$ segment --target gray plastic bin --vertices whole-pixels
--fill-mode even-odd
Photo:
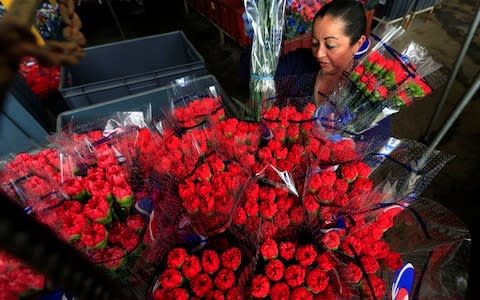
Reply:
[[[59,89],[68,105],[72,109],[78,108],[107,101],[134,94],[165,85],[173,79],[188,75],[202,76],[207,74],[204,59],[193,46],[181,30],[167,33],[96,46],[85,49],[86,55],[79,64],[62,68]]]
[[[110,101],[89,106],[64,112],[58,115],[57,120],[57,132],[61,132],[67,124],[71,124],[75,132],[82,132],[95,129],[103,129],[106,120],[116,112],[139,111],[145,111],[147,107],[151,104],[151,109],[152,117],[155,121],[161,119],[162,113],[170,104],[169,96],[173,90],[173,84],[161,87],[137,94]],[[228,105],[232,102],[225,93],[213,75],[207,75],[193,80],[193,83],[200,94],[205,91],[211,86],[215,86],[219,88],[224,105]]]

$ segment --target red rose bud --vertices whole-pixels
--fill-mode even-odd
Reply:
[[[265,269],[265,273],[269,279],[273,281],[277,281],[281,280],[284,274],[285,268],[284,264],[279,260],[277,259],[273,259],[275,260],[271,260],[266,266]]]
[[[380,278],[374,274],[368,274],[369,283],[368,284],[367,280],[363,280],[360,289],[362,294],[368,299],[370,299],[374,294],[376,299],[383,299],[385,295],[386,291],[385,282]]]
[[[260,235],[263,239],[267,239],[271,238],[275,235],[277,231],[277,227],[275,225],[272,221],[263,221],[260,226]]]
[[[390,251],[383,260],[383,264],[385,265],[393,271],[395,271],[399,269],[403,266],[403,259],[402,259],[400,254],[396,252]]]
[[[259,206],[257,201],[247,200],[245,203],[244,208],[246,213],[248,217],[253,217],[258,216],[259,212]]]
[[[273,285],[271,289],[270,296],[272,300],[287,300],[291,299],[290,296],[290,289],[288,285],[286,283],[282,282],[278,282]]]
[[[364,269],[366,273],[376,273],[379,268],[379,264],[377,260],[374,257],[370,256],[363,256],[360,258],[360,262]]]
[[[285,282],[291,287],[293,288],[301,285],[304,283],[305,275],[305,268],[298,265],[290,265],[285,271],[284,278]]]
[[[240,266],[241,262],[241,253],[240,249],[236,247],[233,247],[229,249],[222,253],[221,258],[222,265],[226,268],[235,271]]]
[[[271,201],[262,201],[260,204],[259,211],[261,216],[266,219],[272,219],[275,214],[276,214],[277,210],[277,206],[275,202]]]
[[[323,253],[318,255],[316,259],[316,262],[319,268],[324,271],[329,271],[334,269],[335,265],[332,255],[330,252],[325,252]]]
[[[113,193],[115,197],[116,202],[123,208],[130,208],[133,203],[133,193],[128,185],[124,188],[117,187],[113,187]]]
[[[84,212],[87,217],[91,220],[103,224],[109,224],[112,220],[112,214],[110,205],[107,200],[107,199],[94,196],[85,204],[84,208]]]
[[[344,165],[341,169],[341,173],[343,178],[349,183],[351,183],[357,178],[358,174],[358,172],[356,166],[353,164],[347,164],[349,165]]]
[[[174,289],[169,291],[169,299],[174,300],[185,300],[189,299],[188,291],[182,288],[176,288]]]
[[[291,293],[291,299],[308,300],[313,300],[313,294],[308,290],[304,287],[298,287],[294,289],[293,289]]]
[[[279,230],[284,229],[288,227],[290,223],[289,217],[287,213],[283,211],[278,211],[276,215],[274,217],[274,221],[273,219],[274,224]]]
[[[309,244],[308,245],[304,245],[297,248],[295,256],[297,261],[301,266],[306,267],[310,266],[315,260],[317,256],[317,253],[313,246],[314,245]]]
[[[278,249],[277,245],[275,241],[271,239],[267,239],[261,246],[260,248],[260,252],[264,260],[270,260],[274,259],[278,257]]]
[[[210,181],[212,176],[212,173],[208,164],[204,163],[205,164],[200,165],[195,172],[196,177],[198,181]]]
[[[234,274],[232,270],[230,269],[221,269],[217,274],[214,281],[215,285],[218,289],[222,291],[226,291],[234,285],[236,279]]]
[[[208,274],[212,274],[216,272],[220,267],[220,259],[218,255],[215,251],[206,249],[202,254],[202,262],[203,270]]]
[[[381,214],[381,215],[377,217],[377,219],[375,223],[376,227],[377,227],[384,232],[390,229],[394,225],[393,221],[393,217],[389,214]]]
[[[332,203],[334,199],[336,194],[334,190],[332,188],[328,187],[321,187],[318,192],[318,196],[319,202],[324,204],[328,204]]]
[[[279,246],[280,257],[287,261],[288,261],[294,258],[296,250],[296,246],[294,243],[290,242],[281,242]]]
[[[170,268],[177,269],[181,268],[188,255],[185,249],[181,248],[176,248],[169,252],[167,259],[167,263]]]
[[[299,124],[292,124],[287,128],[287,132],[288,140],[292,143],[294,143],[298,141],[300,134],[300,128]]]
[[[322,243],[327,249],[332,250],[337,250],[340,244],[340,236],[336,231],[332,230],[329,230],[322,238]]]
[[[293,208],[290,211],[290,220],[291,224],[296,225],[301,225],[304,221],[304,210],[302,207],[298,206]]]
[[[190,283],[192,290],[196,296],[200,297],[204,297],[207,293],[208,291],[212,290],[213,286],[213,283],[210,277],[206,274],[200,274],[196,276],[190,281]]]
[[[65,214],[59,217],[62,223],[62,227],[61,228],[60,233],[63,238],[68,241],[72,241],[80,239],[83,229],[87,226],[88,222],[87,218],[82,214]]]
[[[187,280],[190,280],[196,276],[202,271],[202,267],[200,261],[196,256],[192,255],[193,256],[187,256],[182,266],[182,273]]]
[[[115,271],[122,267],[125,264],[126,260],[126,254],[127,254],[124,250],[119,247],[114,247],[110,248],[106,248],[101,250],[105,250],[104,256],[102,260],[102,261],[106,261],[103,264],[104,267],[111,271]]]
[[[183,278],[181,273],[177,270],[169,268],[162,273],[159,279],[160,283],[164,288],[169,289],[173,289],[181,286],[183,282]]]
[[[335,172],[331,171],[323,171],[319,173],[319,175],[321,179],[322,185],[326,187],[332,187],[335,182],[337,178]]]
[[[334,184],[334,190],[338,192],[339,193],[343,194],[347,192],[348,190],[349,185],[347,181],[339,178],[338,180],[337,178]]]
[[[94,223],[90,226],[85,227],[81,237],[80,242],[88,249],[101,249],[105,247],[107,243],[108,239],[108,232],[102,224],[98,223]]]
[[[242,293],[239,286],[235,286],[231,288],[227,291],[225,298],[225,300],[243,300]]]
[[[304,205],[305,209],[310,215],[314,215],[314,216],[318,215],[319,210],[320,206],[319,204],[313,195],[309,194],[305,196],[304,201]]]
[[[323,186],[322,177],[321,179],[320,173],[315,173],[310,179],[308,183],[309,190],[311,193],[315,193],[317,192],[319,188]]]
[[[273,129],[273,133],[274,139],[281,142],[281,144],[284,144],[286,140],[286,136],[287,136],[285,128],[281,127],[277,127]]]
[[[252,296],[256,298],[264,298],[268,296],[270,292],[270,285],[269,281],[267,277],[263,275],[257,275],[253,278],[252,283]]]
[[[340,269],[340,274],[343,280],[350,283],[357,283],[361,280],[363,275],[361,270],[358,266],[353,263],[348,263],[347,265],[341,268]]]
[[[232,217],[232,220],[233,224],[238,225],[242,225],[246,222],[247,216],[244,209],[240,207],[237,207]]]
[[[212,216],[215,210],[215,198],[211,197],[206,197],[208,198],[201,199],[199,209],[201,214],[207,216]]]

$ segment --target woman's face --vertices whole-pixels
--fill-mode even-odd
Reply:
[[[312,30],[312,54],[316,59],[324,73],[329,74],[338,74],[350,67],[354,55],[365,39],[365,35],[352,45],[350,37],[345,34],[345,23],[341,18],[328,15],[323,16],[325,17],[320,17],[315,20]]]

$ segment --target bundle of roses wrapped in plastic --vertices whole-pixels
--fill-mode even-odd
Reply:
[[[159,270],[154,278],[144,278],[146,284],[152,284],[147,295],[157,297],[223,297],[229,295],[234,298],[289,296],[292,300],[298,297],[353,297],[380,298],[387,294],[395,271],[402,267],[402,256],[383,238],[386,231],[399,225],[394,218],[414,204],[416,196],[447,160],[431,160],[426,168],[412,171],[412,161],[381,150],[372,153],[383,159],[388,156],[393,159],[375,161],[375,170],[361,160],[374,149],[369,141],[340,136],[335,138],[318,125],[315,106],[306,99],[299,102],[288,98],[271,100],[265,109],[260,123],[247,122],[227,115],[219,95],[173,98],[169,109],[163,112],[160,120],[143,120],[134,124],[132,114],[115,114],[125,119],[109,118],[108,130],[58,135],[53,140],[55,147],[33,155],[21,154],[7,164],[2,172],[2,187],[37,218],[48,224],[90,256],[94,262],[102,262],[107,268],[116,269],[125,256],[135,250],[142,239],[143,226],[149,222],[143,240],[148,244],[134,264],[125,267],[131,276],[140,272],[138,266]],[[237,247],[248,254],[240,260],[247,265],[235,270],[223,262],[222,257]],[[387,163],[394,163],[405,172],[397,176],[384,177],[383,172],[396,169]],[[215,241],[223,235],[230,235],[228,246],[218,247]],[[279,250],[280,258],[269,250],[286,246],[290,256]],[[210,295],[205,286],[212,286]],[[402,148],[401,154],[409,153]]]

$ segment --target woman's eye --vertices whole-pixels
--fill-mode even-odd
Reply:
[[[335,47],[337,46],[333,45],[326,44],[326,48],[328,49],[332,49],[337,48]]]

